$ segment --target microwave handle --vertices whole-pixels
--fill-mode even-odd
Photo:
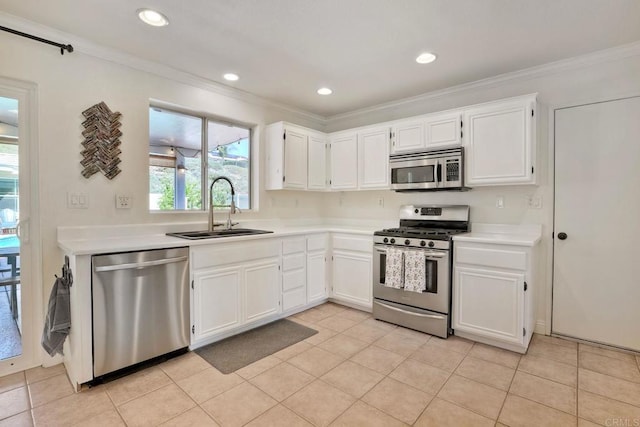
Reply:
[[[439,187],[441,182],[442,182],[442,166],[439,161],[438,159],[436,162],[436,177],[435,181],[436,181],[438,187]]]

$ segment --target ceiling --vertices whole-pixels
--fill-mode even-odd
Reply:
[[[633,42],[640,40],[640,1],[636,0],[315,0],[90,0],[0,0],[0,10],[86,39],[284,104],[327,117],[444,88]],[[153,29],[139,21],[135,12],[143,7],[151,7],[169,16],[170,26]],[[438,60],[430,65],[418,65],[413,59],[424,50],[437,54]],[[240,75],[239,81],[230,84],[220,77],[229,71]],[[316,95],[316,89],[326,85],[335,91],[329,96]]]

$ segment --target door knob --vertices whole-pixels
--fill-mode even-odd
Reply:
[[[567,237],[568,237],[566,233],[562,232],[561,232],[559,233],[558,234],[558,239],[563,240],[567,239]]]

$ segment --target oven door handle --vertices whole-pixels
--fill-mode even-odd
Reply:
[[[391,310],[408,314],[414,315],[420,317],[434,319],[441,320],[445,318],[444,316],[437,315],[433,315],[418,313],[401,309],[376,301],[376,303],[382,306]]]
[[[431,251],[424,251],[425,258],[443,258],[447,256],[447,252]],[[383,246],[374,245],[374,250],[381,253],[383,252],[387,252],[387,248]]]
[[[425,254],[425,258],[443,258],[447,256],[447,254],[442,252],[437,252],[433,251],[435,252],[426,252]]]

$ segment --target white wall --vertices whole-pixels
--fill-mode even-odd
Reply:
[[[80,225],[207,221],[207,213],[149,213],[148,208],[148,110],[150,98],[220,117],[256,125],[256,139],[263,145],[263,139],[260,130],[266,124],[280,120],[286,120],[321,129],[323,124],[310,120],[307,116],[276,108],[243,101],[200,88],[183,84],[87,55],[79,51],[61,56],[56,48],[2,32],[0,36],[1,77],[35,83],[38,87],[39,158],[40,162],[40,194],[43,264],[42,273],[45,302],[55,273],[59,272],[63,256],[57,246],[56,227],[64,225]],[[103,100],[111,109],[122,113],[121,174],[111,181],[99,173],[87,179],[81,176],[82,111]],[[322,198],[310,193],[268,193],[260,189],[259,198],[261,202],[259,213],[244,212],[238,219],[263,218],[317,218],[320,214]],[[83,192],[89,195],[89,209],[67,209],[67,192]],[[118,192],[133,195],[133,208],[128,210],[115,210],[115,196]],[[260,150],[260,165],[264,164],[264,150]]]
[[[553,119],[549,120],[554,108],[612,99],[640,94],[640,56],[636,53],[631,56],[564,70],[544,73],[538,76],[499,82],[415,101],[332,118],[327,125],[327,131],[337,131],[355,127],[490,101],[508,97],[537,92],[541,108],[538,112],[538,159],[536,164],[539,186],[514,186],[477,188],[467,192],[396,193],[388,191],[352,192],[326,194],[323,212],[325,216],[335,218],[363,218],[385,220],[397,218],[399,206],[406,203],[467,204],[471,206],[471,223],[543,224],[543,232],[540,275],[543,281],[538,288],[538,331],[542,330],[545,320],[547,329],[550,313],[551,265],[553,220]],[[532,209],[528,207],[527,198],[534,195],[542,197],[542,209]],[[504,208],[500,209],[495,206],[497,196],[504,196]],[[384,198],[384,207],[379,207],[379,198]]]

